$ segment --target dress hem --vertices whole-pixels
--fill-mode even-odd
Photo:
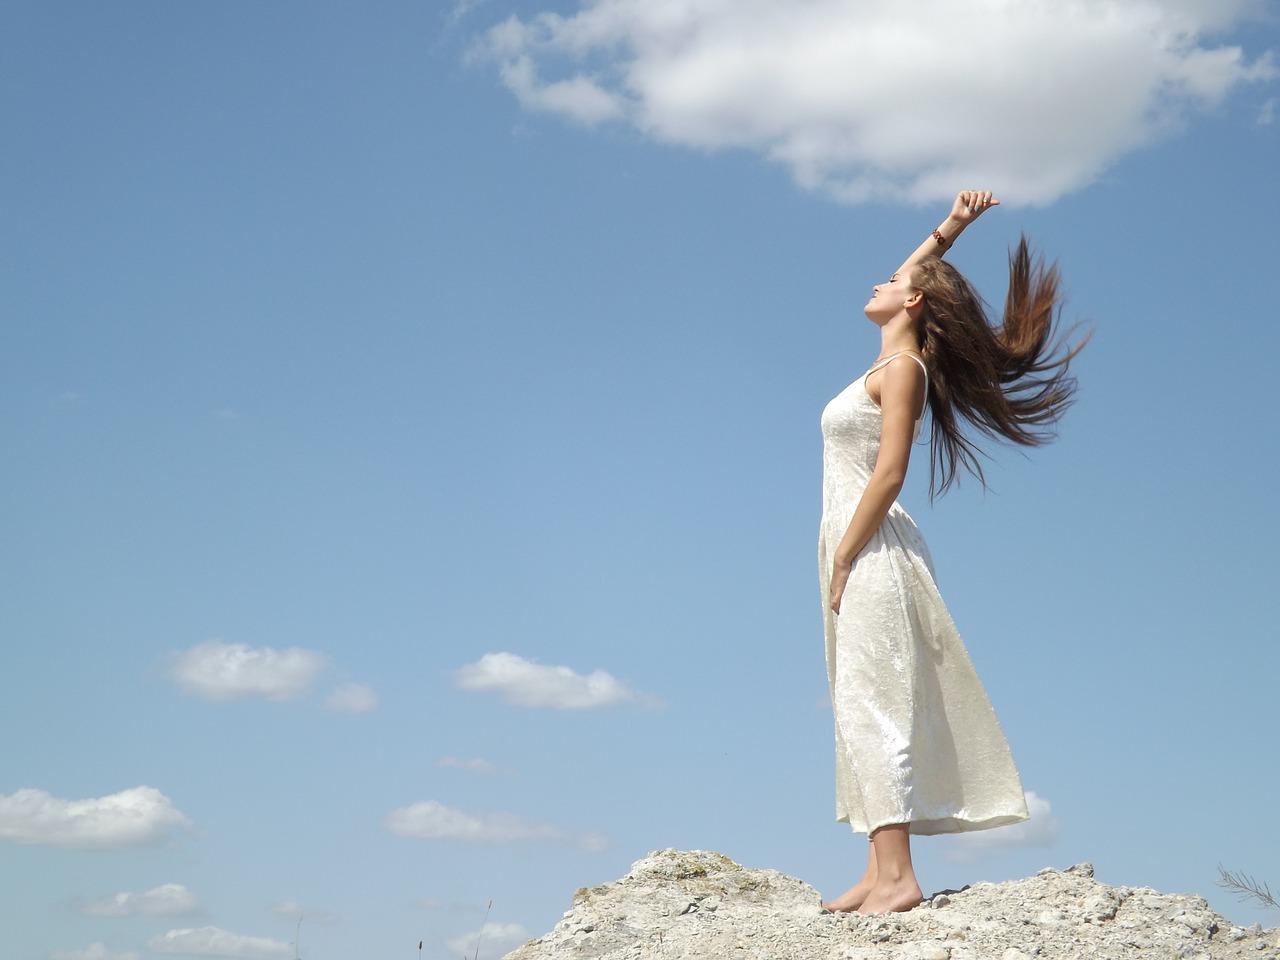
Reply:
[[[953,817],[916,820],[892,820],[868,826],[861,824],[853,824],[849,816],[838,816],[836,821],[849,824],[855,833],[870,835],[880,828],[906,822],[911,835],[925,836],[968,833],[1014,825],[1029,820],[1029,812],[997,815],[979,820],[970,820]]]

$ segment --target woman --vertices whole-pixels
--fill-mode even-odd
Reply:
[[[935,584],[931,558],[916,525],[896,502],[927,405],[931,416],[931,495],[945,491],[964,469],[981,479],[980,449],[960,425],[987,437],[1027,445],[1048,442],[1050,428],[1069,403],[1075,386],[1067,367],[1080,346],[1059,351],[1052,338],[1058,303],[1057,270],[1033,269],[1025,238],[1010,259],[1010,288],[1002,327],[992,328],[974,288],[941,257],[964,229],[998,202],[989,191],[962,191],[947,218],[887,282],[876,286],[864,312],[881,330],[881,349],[876,363],[823,410],[824,506],[819,549],[829,678],[836,725],[838,818],[871,838],[867,870],[856,886],[823,906],[828,910],[870,913],[909,910],[923,900],[911,863],[910,835],[971,831],[1011,824],[1028,818],[1024,793],[1003,732]]]

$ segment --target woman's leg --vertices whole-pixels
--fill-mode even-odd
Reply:
[[[857,908],[862,913],[903,912],[912,909],[924,899],[915,875],[911,858],[909,824],[894,824],[879,828],[872,835],[871,842],[876,869],[874,885]]]
[[[868,843],[868,862],[863,878],[841,896],[832,901],[823,903],[822,907],[831,912],[850,912],[855,911],[860,907],[876,884],[877,873],[875,848],[873,843]]]

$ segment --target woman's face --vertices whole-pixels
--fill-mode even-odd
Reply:
[[[910,270],[893,275],[887,282],[876,285],[873,289],[873,294],[864,309],[866,316],[878,325],[883,325],[907,307],[908,303],[918,296],[918,292],[912,287]]]

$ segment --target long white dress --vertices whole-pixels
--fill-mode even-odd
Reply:
[[[936,585],[929,551],[915,523],[897,502],[857,558],[837,616],[827,605],[833,557],[873,470],[880,445],[881,411],[866,391],[866,373],[827,404],[821,421],[824,443],[823,512],[819,543],[819,563],[825,626],[827,666],[835,720],[837,819],[866,834],[884,825],[907,823],[914,835],[980,830],[1018,822],[1028,817],[1023,789],[1003,731]]]

